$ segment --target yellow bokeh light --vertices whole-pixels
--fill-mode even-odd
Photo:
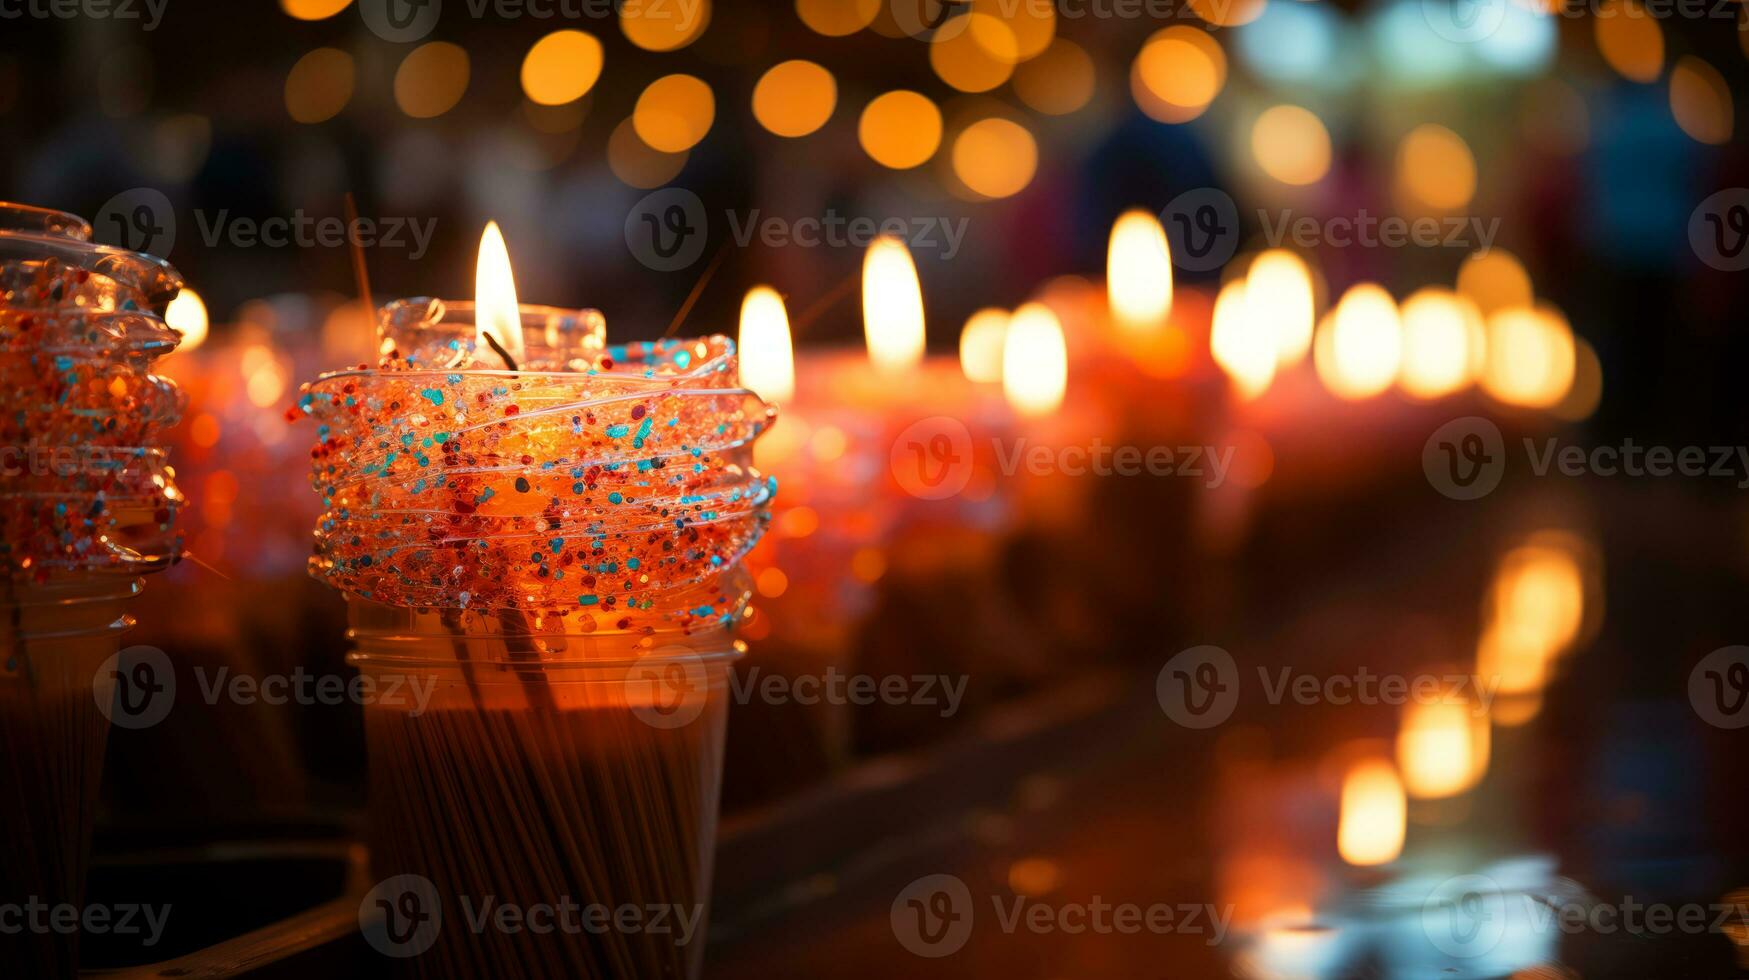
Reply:
[[[1107,265],[1107,298],[1114,321],[1120,330],[1133,334],[1153,333],[1165,325],[1171,309],[1173,294],[1173,276],[1166,234],[1157,217],[1143,209],[1132,209],[1121,215],[1113,225],[1108,244]]]
[[[1285,249],[1266,250],[1252,262],[1246,273],[1246,316],[1255,322],[1273,327],[1278,364],[1284,367],[1299,363],[1310,352],[1315,321],[1315,293],[1310,269],[1298,255]]]
[[[1391,296],[1380,285],[1362,283],[1351,287],[1342,297],[1326,324],[1322,326],[1314,340],[1314,368],[1326,388],[1343,399],[1356,400],[1375,396],[1387,390],[1395,380],[1401,359],[1402,335],[1399,312]]]
[[[336,15],[344,10],[351,4],[351,0],[280,0],[281,9],[291,17],[301,20],[310,21],[322,20]]]
[[[1366,761],[1356,765],[1345,775],[1340,794],[1338,837],[1338,850],[1343,860],[1353,866],[1371,866],[1389,863],[1401,854],[1405,837],[1407,808],[1403,785],[1394,767],[1384,761]]]
[[[1085,106],[1093,95],[1095,84],[1095,64],[1084,48],[1066,39],[1058,38],[1040,55],[1023,63],[1017,68],[1012,81],[1015,94],[1025,104],[1036,111],[1050,115],[1068,114]]]
[[[815,63],[803,60],[792,60],[775,65],[760,78],[753,92],[752,107],[756,119],[770,132],[783,137],[801,137],[816,131],[828,121],[836,105],[837,85],[830,71]]]
[[[995,383],[1001,381],[1004,344],[1009,315],[1005,310],[991,307],[978,310],[968,319],[961,332],[959,350],[962,371],[969,380],[978,383]]]
[[[1037,57],[1052,44],[1056,31],[1056,4],[1047,0],[972,0],[972,10],[997,18],[1008,27],[1015,43],[1015,52],[1018,59],[1023,61]],[[1002,50],[993,50],[991,54],[1002,55]]]
[[[1481,313],[1469,299],[1449,290],[1429,286],[1413,294],[1402,304],[1403,352],[1399,378],[1399,386],[1412,397],[1429,400],[1457,392],[1474,382],[1485,357],[1485,330]]]
[[[284,100],[288,112],[295,121],[302,123],[317,123],[331,118],[343,110],[350,100],[354,89],[355,70],[353,58],[344,51],[332,48],[318,48],[301,57],[288,74],[284,88]]]
[[[1603,370],[1599,356],[1591,344],[1582,337],[1575,336],[1576,358],[1574,379],[1567,395],[1560,403],[1548,410],[1555,416],[1566,421],[1577,422],[1584,421],[1594,413],[1601,402],[1604,388]]]
[[[1213,313],[1209,344],[1211,357],[1228,375],[1241,398],[1250,399],[1262,394],[1272,384],[1278,361],[1274,324],[1253,315],[1248,303],[1246,281],[1235,279],[1225,284],[1217,296]]]
[[[673,51],[692,43],[704,32],[711,19],[711,0],[689,0],[683,3],[672,0],[622,0],[619,4],[620,26],[627,39],[640,48],[656,52]]]
[[[932,68],[941,79],[954,88],[967,92],[984,92],[997,87],[1009,79],[1019,58],[1018,42],[1009,26],[1000,19],[983,13],[974,12],[966,15],[967,21],[964,29],[940,30],[930,43],[929,57]]]
[[[1734,105],[1730,89],[1721,74],[1711,64],[1691,55],[1683,55],[1677,62],[1672,72],[1669,93],[1671,109],[1678,125],[1692,138],[1699,142],[1711,145],[1723,145],[1731,140],[1734,124]]]
[[[1413,702],[1405,706],[1402,725],[1397,738],[1397,761],[1408,796],[1419,799],[1435,799],[1451,797],[1472,788],[1485,774],[1488,756],[1490,728],[1485,714],[1464,699],[1454,697],[1430,702]]]
[[[650,148],[638,135],[630,118],[621,122],[610,135],[607,147],[607,156],[610,169],[623,182],[632,187],[647,189],[662,186],[679,174],[688,159],[688,153],[666,153]]]
[[[1463,261],[1456,278],[1457,291],[1471,300],[1485,318],[1503,309],[1531,306],[1534,298],[1530,277],[1522,263],[1513,253],[1501,248],[1490,248],[1473,253]]]
[[[1284,183],[1297,186],[1315,183],[1327,174],[1331,160],[1331,145],[1329,135],[1320,119],[1310,111],[1298,106],[1284,104],[1272,107],[1261,114],[1251,129],[1251,147],[1258,164],[1267,175]]]
[[[1067,372],[1067,351],[1061,324],[1050,308],[1041,303],[1027,303],[1016,310],[1008,325],[1004,340],[1002,378],[1004,394],[1011,407],[1021,416],[1036,417],[1051,414],[1061,406],[1066,392]]]
[[[1418,126],[1403,138],[1397,152],[1397,184],[1400,199],[1406,211],[1451,212],[1467,206],[1475,193],[1477,176],[1476,163],[1466,142],[1456,133],[1444,127],[1429,123]]]
[[[1596,44],[1600,53],[1609,66],[1624,78],[1641,83],[1655,82],[1662,72],[1665,54],[1664,38],[1660,25],[1638,0],[1605,0],[1593,20]]]
[[[653,81],[638,98],[632,119],[638,135],[649,147],[664,153],[677,153],[689,150],[705,137],[714,122],[715,104],[713,92],[706,83],[692,75],[674,74]]]
[[[195,350],[206,340],[209,330],[208,310],[201,296],[193,289],[184,287],[168,305],[164,317],[166,324],[182,336],[176,349],[179,353]]]
[[[987,198],[1009,197],[1023,189],[1031,182],[1037,167],[1037,145],[1031,133],[1021,125],[1005,118],[993,117],[974,122],[954,139],[951,156],[954,173],[970,190]]]
[[[865,107],[859,121],[859,140],[866,153],[878,163],[893,169],[908,169],[926,162],[939,148],[942,135],[942,119],[940,111],[928,98],[916,92],[900,90],[879,95]]]
[[[461,47],[445,42],[430,42],[411,51],[403,60],[396,72],[394,80],[395,101],[403,113],[414,118],[434,118],[452,109],[464,95],[469,82],[470,70],[468,54]]]
[[[796,12],[802,22],[817,33],[827,36],[847,36],[868,27],[881,10],[882,0],[796,0]]]
[[[1540,306],[1534,309],[1520,308],[1502,310],[1487,319],[1487,354],[1480,385],[1491,396],[1504,404],[1530,408],[1548,408],[1563,402],[1572,386],[1576,370],[1576,350],[1572,332],[1564,317],[1550,307]]]
[[[1131,89],[1138,106],[1150,117],[1165,123],[1182,123],[1200,116],[1225,85],[1227,74],[1227,58],[1221,47],[1207,31],[1187,26],[1174,26],[1155,32],[1144,45],[1131,68]]]
[[[521,83],[524,92],[532,102],[547,106],[561,105],[579,99],[593,87],[601,75],[604,55],[601,43],[592,35],[576,30],[562,30],[551,33],[536,43],[526,55],[521,68]]]

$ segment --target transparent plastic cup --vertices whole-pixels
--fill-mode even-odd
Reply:
[[[121,635],[135,622],[125,609],[142,585],[138,578],[119,574],[66,574],[41,583],[0,582],[0,757],[0,877],[0,902],[83,909],[84,877],[110,719],[104,707],[114,692],[114,678],[100,675],[104,664],[119,651]],[[47,911],[23,921],[19,930],[0,930],[0,960],[7,975],[54,978],[77,974],[77,930],[58,927]]]
[[[727,674],[738,652],[729,634],[648,638],[536,625],[519,614],[393,608],[352,599],[349,608],[369,752],[373,876],[380,884],[360,908],[366,939],[410,975],[425,977],[507,976],[697,978],[702,964],[729,697]]]

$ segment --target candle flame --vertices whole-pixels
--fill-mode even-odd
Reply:
[[[862,291],[865,334],[871,360],[881,372],[895,373],[913,369],[922,361],[925,347],[925,317],[920,285],[915,265],[905,245],[893,236],[882,236],[871,245],[864,257]]]
[[[475,358],[477,363],[491,361],[489,335],[518,365],[525,358],[525,349],[520,313],[508,251],[501,231],[495,222],[488,222],[482,235],[476,270],[475,309],[477,344]]]
[[[1246,277],[1247,315],[1252,321],[1273,328],[1279,364],[1286,367],[1302,362],[1310,351],[1314,326],[1314,288],[1311,272],[1304,260],[1289,250],[1276,248],[1265,251],[1251,264]]]
[[[1210,340],[1210,355],[1230,377],[1241,398],[1249,400],[1263,393],[1273,381],[1278,361],[1277,345],[1271,322],[1258,315],[1249,298],[1250,291],[1244,281],[1235,280],[1226,284],[1217,297],[1213,313]]]
[[[739,333],[740,376],[743,384],[769,402],[787,402],[793,397],[795,388],[795,371],[790,324],[782,297],[770,287],[761,285],[749,290],[744,299],[740,314]]]
[[[1478,717],[1472,705],[1461,697],[1407,705],[1397,741],[1397,758],[1408,795],[1420,800],[1450,797],[1472,788],[1483,776],[1487,767],[1490,731],[1486,715]]]
[[[1120,216],[1113,226],[1108,245],[1107,285],[1108,297],[1114,320],[1121,329],[1131,333],[1150,333],[1164,325],[1170,312],[1173,295],[1173,280],[1168,243],[1164,230],[1154,215],[1141,209],[1133,209]]]
[[[1043,416],[1054,412],[1062,404],[1066,390],[1067,370],[1066,344],[1060,323],[1049,307],[1037,302],[1026,304],[1016,310],[1008,325],[1004,340],[1001,378],[1005,395],[1010,405],[1020,414],[1026,416]]]
[[[1339,301],[1326,326],[1314,340],[1314,366],[1319,377],[1331,392],[1346,400],[1359,400],[1373,397],[1387,390],[1396,379],[1402,355],[1402,329],[1398,308],[1389,293],[1375,283],[1361,283],[1350,288]]]
[[[203,300],[195,290],[184,287],[169,304],[165,313],[165,320],[168,326],[180,333],[182,338],[176,349],[182,352],[190,351],[200,346],[208,336],[209,328],[208,312]]]
[[[1009,316],[1006,311],[992,307],[979,310],[969,318],[962,330],[960,342],[960,360],[963,372],[968,380],[979,383],[992,383],[1001,381],[1003,350]]]
[[[1338,850],[1344,861],[1355,866],[1372,866],[1389,863],[1401,855],[1406,831],[1406,802],[1403,786],[1394,767],[1387,762],[1374,760],[1360,763],[1346,774],[1341,790],[1338,835]]]

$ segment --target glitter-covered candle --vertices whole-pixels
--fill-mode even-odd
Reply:
[[[175,422],[182,400],[174,385],[150,372],[155,359],[175,348],[178,338],[161,317],[182,283],[175,271],[159,259],[91,243],[89,224],[72,215],[0,202],[0,475],[0,747],[7,760],[0,786],[0,902],[42,901],[53,907],[82,905],[83,875],[110,715],[119,710],[139,717],[162,702],[153,693],[166,679],[115,665],[120,635],[134,623],[126,610],[141,587],[140,574],[167,567],[182,551],[174,520],[180,501],[162,443],[162,430]],[[70,977],[78,973],[76,934],[0,931],[0,961],[23,976]]]
[[[702,923],[714,834],[734,625],[750,595],[740,560],[764,529],[773,483],[751,468],[752,442],[772,421],[766,405],[738,383],[733,343],[722,337],[608,346],[600,314],[514,305],[513,290],[489,285],[484,271],[476,305],[421,299],[393,303],[381,312],[379,365],[326,375],[303,391],[296,410],[318,422],[312,481],[325,502],[310,571],[349,597],[357,666],[385,692],[399,681],[404,696],[383,698],[366,709],[372,773],[374,865],[452,923],[485,896],[518,905],[663,906]],[[432,950],[403,960],[418,975],[696,976],[703,938],[627,930],[537,935],[475,934],[444,926]],[[388,907],[366,938],[402,957],[418,942]]]

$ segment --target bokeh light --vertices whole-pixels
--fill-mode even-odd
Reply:
[[[1452,291],[1436,287],[1428,287],[1414,293],[1402,303],[1403,349],[1398,385],[1411,397],[1428,401],[1454,393],[1473,383],[1485,357],[1485,329],[1482,317],[1472,301]]]
[[[850,35],[869,26],[882,8],[882,0],[796,0],[795,6],[798,17],[804,24],[817,33],[834,37]]]
[[[1317,182],[1328,173],[1331,161],[1331,145],[1329,136],[1321,120],[1310,111],[1299,106],[1283,104],[1268,108],[1258,118],[1251,129],[1251,147],[1257,163],[1268,176],[1289,185],[1305,185]]]
[[[652,82],[639,97],[632,118],[638,135],[650,148],[667,153],[677,153],[689,150],[702,140],[713,124],[715,116],[715,102],[713,93],[707,84],[694,76],[674,73]]]
[[[1237,54],[1253,71],[1270,80],[1288,83],[1323,83],[1330,77],[1338,43],[1339,14],[1327,3],[1278,2],[1268,4],[1259,18],[1239,29],[1237,36]]]
[[[950,86],[964,92],[983,92],[996,88],[1009,79],[1019,58],[1018,42],[1009,26],[997,17],[978,12],[963,15],[967,20],[964,29],[945,29],[937,32],[930,44],[929,61],[936,74]]]
[[[1354,866],[1374,866],[1389,863],[1401,854],[1405,838],[1407,805],[1402,783],[1394,767],[1386,761],[1368,760],[1357,764],[1345,775],[1340,794],[1338,836],[1338,850],[1343,860]]]
[[[521,68],[521,84],[524,92],[531,101],[541,105],[554,106],[571,102],[588,93],[600,77],[604,60],[602,44],[593,36],[578,30],[561,30],[549,34],[536,43],[526,55]]]
[[[1683,131],[1696,141],[1712,145],[1722,145],[1730,142],[1734,125],[1734,105],[1730,89],[1724,78],[1712,65],[1692,55],[1683,55],[1677,62],[1672,71],[1670,82],[1670,106],[1676,121]]]
[[[1605,0],[1593,20],[1595,39],[1599,52],[1607,64],[1625,79],[1642,83],[1654,83],[1662,73],[1665,54],[1665,45],[1661,27],[1638,0]]]
[[[1201,115],[1225,85],[1228,67],[1225,52],[1208,31],[1188,26],[1173,26],[1156,32],[1144,43],[1131,68],[1131,89],[1138,106],[1150,117],[1165,123],[1184,123]]]
[[[1460,267],[1456,279],[1456,290],[1471,300],[1485,318],[1503,309],[1530,306],[1534,298],[1530,277],[1519,259],[1512,252],[1496,247],[1478,251],[1467,257]]]
[[[1155,215],[1143,209],[1132,209],[1121,215],[1114,224],[1108,242],[1107,265],[1107,297],[1113,320],[1119,329],[1132,333],[1152,333],[1165,325],[1173,300],[1173,275],[1166,232]]]
[[[1252,262],[1246,273],[1246,315],[1251,321],[1268,325],[1273,331],[1277,361],[1283,368],[1303,361],[1310,351],[1315,323],[1315,294],[1311,272],[1305,261],[1292,251],[1277,248],[1265,251]]]
[[[956,177],[972,191],[987,198],[1003,198],[1017,193],[1030,183],[1036,170],[1038,154],[1036,140],[1026,128],[1008,119],[993,117],[977,121],[966,128],[953,140],[952,165]]]
[[[1067,349],[1061,325],[1054,313],[1044,303],[1027,303],[1016,310],[1008,325],[1004,339],[1002,381],[1005,396],[1015,411],[1024,416],[1034,417],[1051,414],[1062,404],[1066,391],[1067,369]]]
[[[311,21],[322,20],[339,14],[351,4],[351,0],[280,0],[280,5],[283,11],[292,17],[300,20]]]
[[[1229,377],[1241,398],[1252,399],[1263,393],[1273,381],[1278,361],[1274,324],[1252,314],[1247,298],[1248,290],[1245,280],[1235,279],[1223,285],[1215,301],[1209,342],[1211,356]]]
[[[1442,126],[1427,123],[1418,126],[1404,137],[1397,151],[1397,185],[1405,210],[1413,212],[1448,212],[1460,210],[1469,204],[1475,194],[1477,175],[1476,163],[1467,144],[1460,135]]]
[[[637,133],[633,121],[629,118],[620,123],[610,135],[607,146],[607,156],[609,167],[616,177],[629,186],[642,189],[659,187],[674,179],[684,167],[689,156],[688,152],[668,153],[656,150],[645,143]]]
[[[837,86],[832,74],[822,66],[806,60],[791,60],[775,65],[762,76],[754,88],[752,106],[755,117],[768,131],[783,137],[801,137],[814,132],[826,123],[835,108],[837,97]]]
[[[962,371],[969,380],[979,383],[995,383],[1001,381],[1004,344],[1009,317],[1008,312],[999,308],[989,307],[976,311],[962,328],[959,345],[959,354]]]
[[[634,45],[649,51],[662,52],[677,50],[697,40],[709,24],[711,16],[711,0],[691,0],[681,3],[670,0],[621,0],[618,4],[621,30]]]
[[[1534,308],[1513,308],[1501,311],[1488,318],[1485,367],[1481,380],[1482,387],[1490,396],[1505,404],[1529,408],[1548,408],[1563,402],[1571,388],[1576,370],[1576,350],[1572,332],[1564,317],[1547,305]]]
[[[1030,108],[1049,115],[1061,115],[1073,112],[1085,106],[1092,97],[1095,88],[1096,72],[1093,60],[1082,47],[1064,38],[1058,38],[1040,55],[1019,65],[1012,80],[1012,86],[1017,97]]]
[[[301,57],[288,74],[284,88],[284,99],[287,111],[294,120],[301,123],[317,123],[332,118],[343,110],[351,99],[354,88],[355,70],[352,56],[336,48],[318,48]]]
[[[464,95],[469,82],[470,70],[468,54],[461,47],[445,42],[431,42],[414,49],[402,61],[395,74],[394,89],[396,103],[403,113],[414,118],[434,118],[452,109]]]
[[[1056,4],[1047,0],[972,0],[972,11],[997,18],[1008,28],[1014,41],[1016,59],[1023,61],[1037,57],[1051,46],[1056,35]],[[1001,49],[991,49],[992,55],[1001,56]]]
[[[1396,378],[1402,354],[1402,332],[1399,312],[1390,294],[1377,284],[1361,283],[1353,286],[1344,294],[1314,340],[1314,367],[1326,388],[1343,399],[1358,400],[1375,396],[1387,390]]]
[[[925,162],[938,150],[942,136],[942,119],[940,111],[927,97],[912,91],[900,90],[879,95],[865,107],[859,121],[859,141],[866,153],[878,163],[893,169],[910,169]]]

